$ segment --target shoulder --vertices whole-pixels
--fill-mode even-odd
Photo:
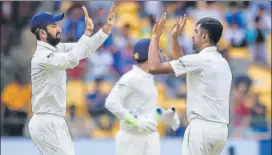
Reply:
[[[207,59],[206,56],[204,56],[198,53],[199,54],[189,54],[181,57],[177,60],[179,61],[194,62],[196,62],[197,60],[197,62],[206,60]]]
[[[132,68],[131,70],[130,70],[123,75],[119,80],[119,82],[120,82],[132,87],[132,86],[137,85],[138,82],[141,81],[142,78],[137,73],[136,74]]]
[[[51,50],[39,48],[37,48],[32,58],[32,60],[40,60],[44,59],[48,57],[50,57],[50,55],[54,52]]]
[[[117,84],[121,84],[128,85],[130,80],[130,76],[128,71],[127,73],[123,74],[122,77],[120,77],[117,83]]]
[[[57,50],[61,51],[65,51],[65,43],[60,43],[56,46],[57,48]]]
[[[172,65],[176,65],[184,67],[191,67],[202,66],[206,64],[208,64],[209,58],[205,56],[198,54],[188,54],[190,55],[186,55],[179,58],[180,59],[170,61]]]

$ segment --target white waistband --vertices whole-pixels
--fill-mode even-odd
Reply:
[[[193,121],[194,120],[199,120],[207,122],[218,123],[218,124],[229,125],[227,123],[215,121],[206,119],[205,118],[198,115],[194,115],[189,121],[189,123]]]

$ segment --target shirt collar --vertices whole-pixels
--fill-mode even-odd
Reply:
[[[48,43],[41,41],[38,40],[37,43],[37,47],[41,47],[54,51],[56,51],[57,48],[53,46]]]
[[[217,52],[217,47],[215,46],[209,46],[211,47],[207,47],[203,49],[198,53],[202,54],[200,53],[213,52]]]
[[[149,77],[153,77],[153,75],[143,70],[139,67],[135,65],[133,65],[133,70],[134,70],[141,75],[148,76]]]
[[[209,46],[211,47],[207,47],[201,50],[201,51],[198,53],[202,55],[203,54],[209,53],[215,55],[222,57],[222,55],[217,51],[217,47],[215,46]]]

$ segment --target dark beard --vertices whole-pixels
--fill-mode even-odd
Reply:
[[[47,35],[47,41],[50,45],[55,46],[59,43],[60,43],[60,38],[54,37],[49,33],[46,31]],[[56,36],[58,35],[57,33]]]

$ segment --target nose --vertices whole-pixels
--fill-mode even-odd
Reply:
[[[61,33],[62,31],[62,29],[58,24],[57,28],[57,32]]]

